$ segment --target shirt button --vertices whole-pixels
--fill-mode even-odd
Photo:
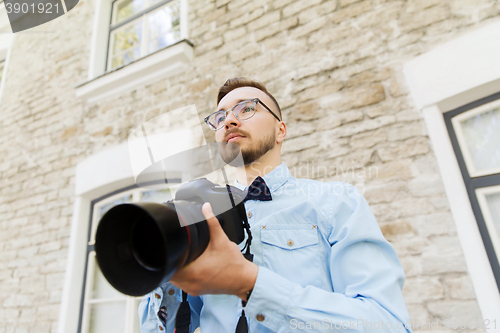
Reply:
[[[157,293],[155,293],[155,298],[159,299],[162,297]]]
[[[293,246],[294,244],[293,240],[289,239],[291,240],[288,240],[287,244],[290,246]]]
[[[250,212],[247,213],[248,218],[251,218],[252,217],[252,213]]]
[[[174,289],[170,289],[168,292],[169,295],[171,296],[175,294],[175,290]]]
[[[162,331],[165,329],[161,326],[159,326],[159,330]]]
[[[257,321],[261,322],[265,320],[265,319],[264,315],[260,314],[259,313],[256,317]]]

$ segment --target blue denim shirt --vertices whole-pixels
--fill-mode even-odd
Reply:
[[[322,332],[338,330],[356,332],[411,332],[410,324],[406,330],[404,323],[409,323],[409,316],[401,293],[405,276],[393,246],[385,240],[367,202],[358,190],[349,184],[338,182],[325,183],[292,177],[287,167],[282,164],[263,177],[272,194],[272,201],[247,201],[245,205],[253,237],[251,251],[254,255],[254,261],[259,267],[257,280],[245,310],[251,332],[288,332],[295,331]],[[192,308],[191,333],[199,326],[202,333],[234,332],[242,309],[240,298],[232,295],[204,295],[188,299]],[[181,299],[181,292],[175,287],[168,283],[146,295],[139,307],[139,313],[142,333],[162,332],[174,332],[175,315]],[[167,307],[167,321],[166,326],[156,317],[162,301]],[[243,189],[242,185],[236,182],[236,186]]]

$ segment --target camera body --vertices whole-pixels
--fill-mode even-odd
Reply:
[[[200,256],[208,245],[210,239],[208,225],[201,211],[201,207],[205,202],[209,202],[216,217],[230,240],[238,244],[245,240],[245,229],[249,229],[244,203],[245,193],[234,186],[220,186],[203,178],[184,183],[177,191],[174,199],[163,204],[153,203],[134,203],[117,205],[109,210],[100,220],[96,234],[95,252],[97,261],[104,276],[115,289],[127,295],[138,296],[146,294],[170,279],[175,272]]]

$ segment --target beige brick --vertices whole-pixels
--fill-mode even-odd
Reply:
[[[317,5],[311,7],[300,12],[299,16],[299,20],[300,24],[305,24],[317,19],[332,12],[336,10],[337,6],[337,0],[329,0]]]
[[[258,19],[264,15],[264,11],[263,8],[258,8],[251,12],[244,12],[244,14],[231,20],[230,21],[230,28],[233,29],[242,25],[247,24],[252,24],[254,20]]]
[[[289,29],[298,25],[298,20],[296,17],[292,17],[285,20],[280,21],[255,31],[255,39],[257,42],[261,41],[266,38],[270,37],[284,30]]]
[[[284,17],[286,18],[296,14],[305,9],[313,6],[320,3],[322,1],[320,0],[299,0],[295,1],[283,8],[282,12]]]
[[[401,199],[408,198],[409,196],[408,190],[405,182],[399,181],[394,181],[390,182],[385,182],[378,184],[367,184],[365,189],[364,196],[370,204],[381,203],[389,203],[396,199]]]
[[[444,300],[440,301],[433,301],[428,303],[428,307],[430,314],[437,318],[440,318],[442,322],[448,321],[448,328],[455,324],[467,325],[471,323],[475,323],[482,322],[482,316],[476,301],[461,301],[461,302],[450,300]]]
[[[417,137],[395,143],[394,142],[384,143],[377,145],[377,152],[382,161],[389,161],[401,158],[403,158],[426,154],[430,151],[429,145],[427,141],[429,139],[422,137]],[[425,179],[421,179],[416,181],[411,185],[412,193],[416,196],[429,196],[429,195],[442,192],[440,188],[430,188],[424,189]],[[426,184],[430,186],[430,183]]]
[[[243,60],[256,54],[260,53],[261,50],[258,44],[249,44],[251,45],[246,45],[246,46],[235,51],[230,53],[230,57],[231,61],[235,62]]]
[[[405,282],[405,287],[403,295],[406,303],[413,304],[417,304],[425,302],[432,300],[438,300],[444,298],[444,288],[441,282],[438,277],[416,277],[414,278],[407,278]]]
[[[454,277],[449,277],[445,278],[445,284],[447,285],[451,298],[456,299],[475,299],[476,295],[469,275],[462,275]]]
[[[300,26],[293,30],[291,34],[290,35],[291,38],[299,38],[303,36],[308,35],[312,32],[317,30],[324,26],[327,22],[326,18],[325,17],[321,17],[310,22],[303,26]]]
[[[427,215],[418,216],[414,223],[414,227],[420,236],[425,237],[440,235],[455,234],[456,228],[451,215],[448,211],[444,213],[435,213]]]
[[[409,13],[420,12],[428,8],[442,3],[441,1],[437,0],[410,0],[406,5],[405,12]]]
[[[275,22],[280,21],[281,16],[281,12],[277,10],[274,11],[270,12],[269,12],[258,18],[253,20],[247,26],[248,30],[251,31],[257,30],[264,27],[269,25]]]
[[[437,7],[432,7],[426,10],[415,13],[411,13],[404,15],[399,19],[398,24],[402,32],[407,32],[428,26],[434,23],[439,22],[449,17],[450,13],[448,8],[444,6],[435,6]]]
[[[245,27],[241,27],[237,29],[232,29],[224,33],[224,41],[227,42],[231,41],[232,40],[243,36],[244,34],[245,36],[246,31]]]
[[[369,11],[372,7],[370,1],[366,1],[359,2],[342,9],[338,10],[330,15],[329,18],[332,22],[336,23],[340,23],[350,18],[355,17]]]

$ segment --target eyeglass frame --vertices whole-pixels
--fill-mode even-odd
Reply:
[[[262,104],[277,120],[281,122],[281,119],[266,105],[258,98],[254,98],[252,99],[244,100],[234,105],[231,109],[225,110],[220,110],[212,113],[206,117],[204,119],[205,123],[207,123],[207,124],[211,130],[216,131],[222,128],[224,126],[218,127],[220,128],[213,129],[211,125],[209,124],[208,119],[213,115],[220,112],[225,112],[225,118],[227,118],[228,113],[234,110],[238,105],[251,101],[256,103],[256,107],[258,103]],[[255,115],[256,109],[255,109],[254,113],[251,117],[241,120],[246,120],[251,118]],[[238,116],[236,114],[235,117],[240,120]],[[221,124],[223,124],[224,123],[222,121]]]

